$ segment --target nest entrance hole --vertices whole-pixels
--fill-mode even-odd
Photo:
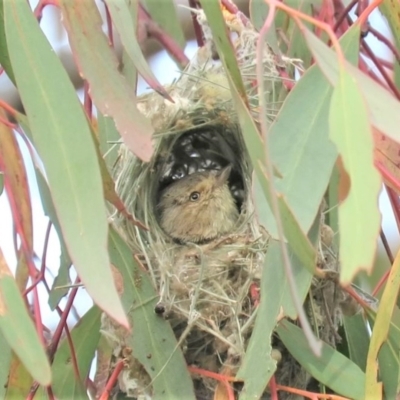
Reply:
[[[160,156],[157,164],[159,173],[158,186],[156,189],[156,200],[158,201],[161,192],[171,184],[189,175],[199,172],[214,170],[221,170],[230,164],[232,168],[228,181],[228,185],[240,213],[246,195],[243,172],[244,149],[242,143],[237,139],[234,130],[239,129],[236,125],[229,128],[221,124],[219,125],[208,125],[192,129],[184,132],[172,141],[166,156]]]

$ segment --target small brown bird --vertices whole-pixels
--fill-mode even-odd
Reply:
[[[161,194],[157,208],[159,212],[160,224],[163,230],[174,239],[182,243],[192,242],[197,243],[207,242],[230,232],[233,228],[239,216],[238,210],[227,183],[231,170],[231,165],[219,171],[198,172],[185,177],[168,186]]]

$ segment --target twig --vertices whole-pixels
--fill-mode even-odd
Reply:
[[[139,4],[138,14],[139,18],[139,23],[143,25],[148,36],[153,38],[159,42],[169,53],[176,61],[182,69],[189,63],[189,60],[177,42],[154,22],[148,13],[144,8],[140,2]]]
[[[334,2],[335,14],[340,12],[339,16],[336,19],[336,23],[332,29],[336,32],[341,25],[345,20],[352,8],[354,7],[358,0],[352,0],[346,8],[343,7],[343,4],[341,0],[334,0]],[[348,26],[346,26],[344,30],[347,30]]]
[[[116,365],[106,385],[102,394],[99,399],[100,400],[108,400],[111,391],[115,384],[117,380],[119,375],[124,367],[124,360],[120,360]]]
[[[197,0],[189,0],[189,7],[192,9],[191,14],[194,31],[198,47],[200,47],[204,46],[204,44],[203,33],[200,25],[197,19],[197,14],[192,10],[194,9],[198,9],[199,5]]]
[[[374,28],[370,26],[368,27],[368,31],[372,33],[375,37],[387,46],[394,55],[397,61],[400,63],[400,54],[399,50],[395,47],[391,41]]]

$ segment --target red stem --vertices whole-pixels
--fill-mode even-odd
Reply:
[[[392,80],[387,73],[385,69],[381,64],[378,59],[377,59],[369,46],[363,38],[362,41],[362,45],[365,50],[370,58],[376,66],[385,81],[397,99],[400,100],[400,93]]]
[[[337,13],[339,15],[336,19],[336,23],[332,29],[336,32],[342,24],[344,22],[346,23],[346,16],[347,18],[350,11],[353,7],[354,7],[358,0],[352,0],[346,8],[345,9],[341,0],[334,0],[333,4],[335,9],[335,17]],[[347,26],[342,27],[345,32],[348,28],[348,23]]]
[[[146,29],[148,36],[152,37],[160,43],[170,54],[180,66],[182,68],[186,67],[189,62],[189,60],[184,53],[184,52],[175,40],[156,24],[152,19],[141,3],[139,3],[138,14],[139,20],[141,20]]]
[[[394,55],[397,61],[400,63],[400,54],[398,50],[388,38],[387,38],[374,28],[370,26],[368,27],[368,31],[372,33],[376,38],[386,45],[389,49]]]
[[[67,303],[63,312],[62,313],[59,323],[53,336],[51,344],[49,354],[50,352],[50,357],[53,358],[59,342],[62,334],[62,332],[66,326],[66,321],[68,316],[77,292],[78,288],[74,287],[71,291],[71,292],[68,298]],[[75,284],[77,284],[81,281],[77,278],[75,282]]]
[[[203,34],[201,27],[197,19],[197,14],[193,11],[191,11],[191,14],[194,31],[198,47],[202,47],[204,45]],[[197,0],[189,0],[189,7],[193,9],[199,9],[199,5]]]
[[[119,375],[124,367],[124,361],[120,360],[116,365],[108,381],[102,394],[99,399],[100,400],[108,400],[111,391],[115,384],[117,380]]]

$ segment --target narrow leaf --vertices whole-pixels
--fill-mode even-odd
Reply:
[[[218,51],[219,57],[220,57],[225,69],[231,78],[240,95],[243,100],[247,99],[245,88],[242,79],[233,47],[230,39],[222,12],[220,3],[216,1],[200,0],[201,4],[207,18],[207,21],[212,31],[213,40]]]
[[[110,117],[106,117],[99,113],[98,118],[99,146],[100,152],[104,159],[108,169],[111,173],[113,167],[114,167],[117,159],[120,146],[119,142],[119,136],[118,132],[115,127],[114,121]]]
[[[400,382],[399,378],[400,370],[400,361],[399,357],[400,351],[400,330],[399,326],[400,316],[400,311],[396,306],[392,316],[392,321],[390,322],[389,333],[385,343],[384,342],[378,354],[379,370],[379,376],[382,381],[385,398],[389,400],[396,397],[400,391]],[[368,320],[373,328],[376,322],[376,313],[368,308],[367,310]]]
[[[388,23],[393,36],[394,44],[396,49],[400,49],[400,3],[396,1],[390,0],[383,0],[379,6],[379,10],[386,19]],[[398,61],[394,63],[394,73],[395,83],[398,88],[400,87],[400,66]]]
[[[378,309],[374,326],[373,327],[367,360],[366,377],[366,384],[365,389],[369,399],[381,398],[382,393],[382,383],[378,381],[378,368],[377,361],[379,350],[388,337],[391,319],[392,314],[395,308],[396,302],[400,287],[400,252],[398,252],[392,267],[385,286]]]
[[[279,324],[276,331],[285,346],[293,356],[314,378],[339,394],[354,400],[365,400],[365,375],[359,367],[340,353],[328,345],[324,343],[322,349],[322,353],[320,357],[316,357],[310,352],[308,343],[301,329],[286,320],[282,320]]]
[[[8,381],[5,387],[6,391],[6,395],[1,399],[8,400],[12,400],[25,398],[30,389],[33,382],[33,379],[19,359],[13,352],[12,355],[9,371]]]
[[[355,79],[367,105],[369,117],[372,124],[382,133],[388,136],[400,144],[400,137],[398,129],[400,125],[400,114],[398,111],[400,108],[400,102],[394,98],[392,94],[378,83],[349,63],[345,62],[345,68]],[[313,34],[307,30],[302,31],[309,44],[317,63],[326,77],[332,85],[336,85],[339,79],[339,69],[337,57],[333,50],[329,48]]]
[[[27,175],[24,164],[22,154],[13,131],[4,124],[0,124],[0,168],[3,172],[6,183],[6,190],[11,209],[16,230],[22,240],[21,248],[23,249],[16,274],[16,280],[21,294],[26,286],[29,277],[27,263],[27,257],[33,257],[33,236],[32,215],[31,202]],[[5,119],[5,113],[1,109],[0,116]]]
[[[9,379],[11,362],[12,358],[12,352],[11,348],[0,330],[0,355],[1,353],[0,362],[0,399],[4,399],[6,394],[8,379]]]
[[[282,175],[282,179],[275,179],[275,184],[277,188],[285,197],[288,204],[292,209],[303,231],[307,232],[320,209],[320,205],[331,177],[332,170],[337,156],[336,148],[329,138],[329,109],[330,101],[333,90],[331,86],[326,80],[319,68],[315,65],[308,69],[286,98],[278,115],[268,131],[270,151],[273,164]],[[340,43],[347,59],[353,63],[357,62],[359,43],[357,31],[348,32],[341,38]],[[270,209],[266,208],[263,213],[266,220],[269,232],[273,237],[277,237],[276,226],[273,222],[274,218]],[[295,115],[296,123],[292,123]]]
[[[63,22],[67,30],[71,47],[80,72],[81,76],[88,81],[93,102],[103,115],[112,117],[123,140],[129,149],[144,161],[149,161],[152,155],[152,146],[151,137],[153,130],[148,120],[138,111],[134,94],[123,76],[118,70],[118,61],[102,31],[102,21],[95,3],[91,1],[71,0],[60,0],[59,4],[63,15]]]
[[[346,340],[350,355],[350,359],[354,362],[363,370],[365,370],[368,350],[370,339],[369,333],[367,329],[367,325],[362,313],[357,313],[356,315],[343,317],[343,323],[346,336]]]
[[[237,374],[237,378],[244,381],[244,387],[240,395],[240,400],[259,398],[264,391],[269,380],[274,373],[276,368],[276,363],[271,357],[271,335],[277,323],[278,315],[289,315],[296,319],[296,315],[287,281],[287,278],[282,267],[282,258],[279,243],[275,241],[271,241],[269,245],[265,261],[265,266],[262,276],[260,290],[260,304],[258,308],[256,320],[250,341],[247,347],[246,353],[239,370]],[[312,276],[294,257],[293,262],[293,271],[301,299],[304,300],[309,288],[311,282]]]
[[[72,331],[71,336],[79,373],[79,377],[76,376],[72,360],[70,345],[66,337],[57,350],[52,367],[53,379],[52,389],[57,398],[64,399],[78,399],[88,398],[85,386],[85,381],[91,365],[100,336],[100,323],[101,311],[96,307],[92,307],[82,318]]]
[[[124,285],[120,289],[122,293],[122,301],[128,314],[131,319],[134,329],[131,334],[125,333],[129,337],[125,339],[132,351],[132,355],[143,365],[152,380],[154,399],[181,399],[194,400],[193,384],[186,367],[186,364],[181,351],[177,343],[170,325],[166,320],[157,316],[154,310],[158,297],[148,276],[138,265],[126,244],[122,240],[115,231],[111,230],[110,235],[109,249],[112,262],[117,268],[116,272],[121,277],[120,282]]]
[[[127,321],[113,283],[106,246],[107,240],[107,223],[105,205],[102,196],[102,187],[96,154],[88,123],[69,78],[61,63],[47,41],[29,7],[26,2],[7,2],[4,5],[7,39],[18,87],[33,135],[35,145],[45,166],[52,197],[70,255],[85,287],[99,306],[121,323],[127,325]]]
[[[33,378],[43,385],[49,385],[51,381],[51,374],[50,365],[43,347],[34,328],[32,320],[28,314],[14,279],[7,265],[1,250],[0,251],[0,329],[5,339],[24,365]]]
[[[114,24],[115,28],[119,34],[123,46],[127,54],[137,69],[139,73],[152,89],[156,91],[161,95],[169,99],[171,99],[167,92],[159,82],[151,70],[143,54],[137,39],[134,25],[130,13],[129,7],[125,0],[106,0],[107,6]],[[158,8],[165,9],[165,0],[162,3],[158,2]],[[168,14],[163,17],[167,18]]]
[[[331,128],[330,135],[341,156],[343,164],[350,178],[351,186],[347,197],[339,206],[341,281],[345,284],[350,283],[358,271],[362,269],[370,272],[373,267],[380,227],[381,218],[378,206],[378,198],[381,188],[381,182],[379,174],[374,166],[373,157],[373,139],[367,111],[363,98],[354,79],[344,70],[332,97],[329,123]]]
[[[5,33],[4,12],[3,8],[5,0],[0,0],[0,57],[0,62],[1,66],[4,70],[9,78],[15,86],[15,79],[8,51],[6,37]]]

